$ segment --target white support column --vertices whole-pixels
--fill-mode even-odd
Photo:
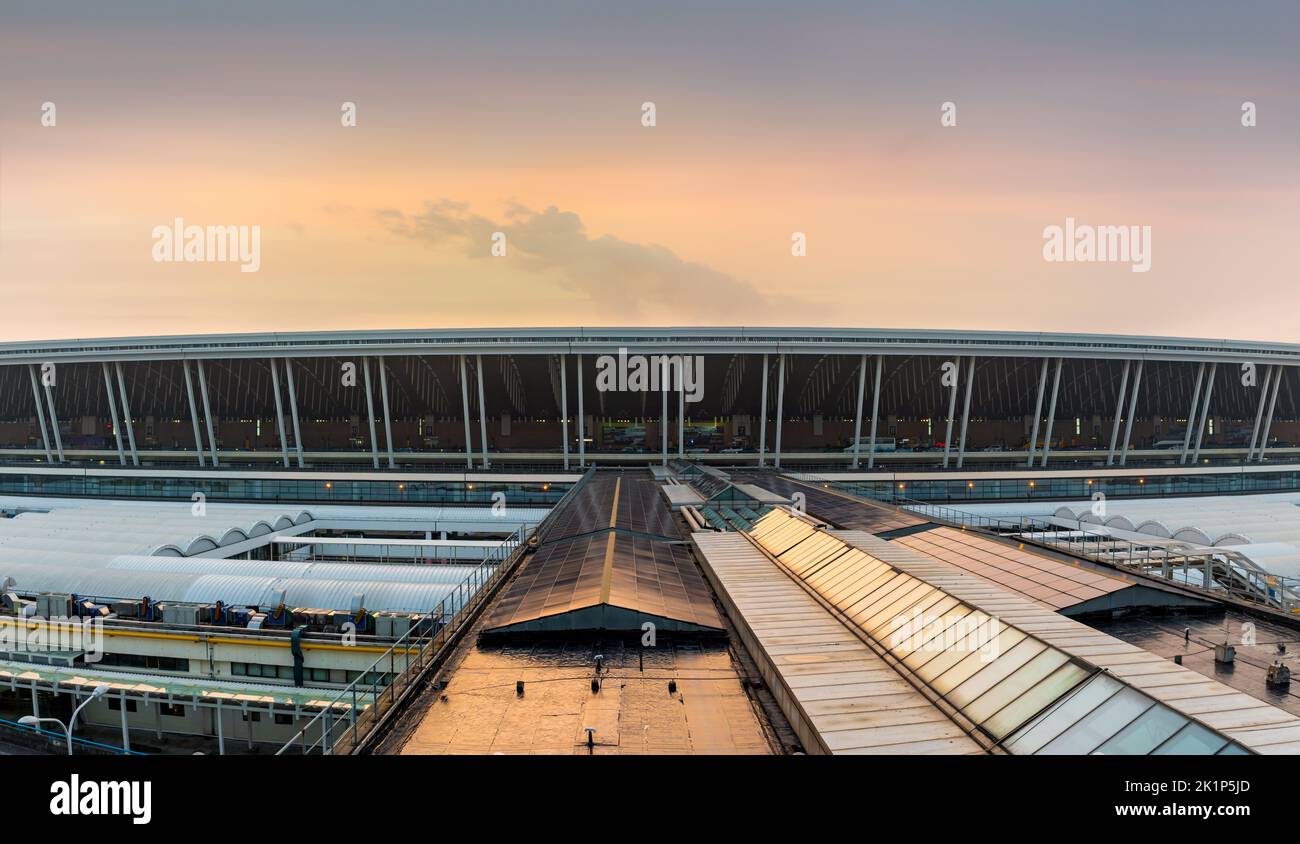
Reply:
[[[219,467],[218,446],[207,387],[204,363],[202,360],[197,360],[197,368],[200,392],[210,449],[212,466]],[[119,376],[121,372],[119,367]]]
[[[1053,377],[1053,382],[1049,404],[1044,442],[1044,446],[1040,460],[1040,466],[1046,467],[1049,458],[1053,434],[1055,418],[1055,412],[1059,389],[1059,385],[1063,364],[1063,358],[1058,357]]]
[[[471,425],[469,417],[469,402],[468,385],[465,361],[465,357],[462,353],[459,357],[459,371],[462,390],[462,397],[466,462],[469,469],[473,469],[473,453],[471,439]]]
[[[1044,358],[1040,377],[1031,435],[1028,445],[1028,455],[1027,466],[1033,467],[1037,446],[1037,439],[1049,365],[1049,359]]]
[[[379,461],[374,409],[373,405],[372,388],[369,363],[370,358],[366,356],[362,360],[369,435],[372,458],[372,468],[379,469]]]
[[[41,397],[34,365],[28,363],[28,368],[41,436],[42,445],[46,454],[47,463],[53,463],[54,459],[46,428],[44,402]]]
[[[1120,466],[1126,465],[1127,454],[1131,440],[1132,425],[1136,414],[1136,408],[1141,380],[1144,368],[1144,360],[1139,360],[1135,369],[1132,390],[1129,401],[1129,408],[1125,423],[1123,439],[1120,454]]]
[[[966,445],[967,432],[974,376],[975,356],[969,356],[967,365],[966,388],[960,432],[958,453],[956,466],[960,469],[963,465]]]
[[[126,694],[123,689],[120,695],[122,743],[123,748],[128,751],[130,750],[130,743],[128,719],[128,710]]]
[[[857,399],[852,450],[853,455],[851,465],[851,469],[858,469],[860,460],[860,447],[863,407],[864,407],[867,355],[863,353],[860,358]]]
[[[567,383],[567,355],[561,353],[560,358],[561,383],[563,458],[563,468],[567,471],[570,467],[570,456],[568,406]]]
[[[298,468],[304,468],[303,449],[296,395],[295,380],[292,371],[292,359],[285,358],[284,363],[289,396],[289,402],[295,441],[296,460]]]
[[[195,448],[199,466],[205,467],[204,445],[199,425],[197,409],[194,396],[192,379],[188,360],[183,360],[182,362],[193,429]],[[121,439],[119,434],[118,439],[119,451],[121,446]],[[107,367],[105,363],[105,376],[107,380]]]
[[[877,426],[883,365],[883,354],[879,354],[877,358],[876,370],[874,380],[873,400],[869,446],[868,469],[874,468],[875,457],[876,453],[874,447],[876,442]]]
[[[108,400],[114,436],[120,464],[126,466],[126,459],[122,441],[120,423],[116,407],[116,400],[112,386],[107,363],[102,361],[101,366],[103,375],[106,395]],[[192,392],[191,394],[191,408],[192,406]]]
[[[661,442],[661,465],[667,466],[668,444],[668,420],[667,416],[668,408],[668,377],[669,367],[667,361],[667,356],[663,356],[660,368],[660,386],[662,401],[662,407],[660,420]]]
[[[388,468],[395,468],[390,409],[386,375],[386,366],[383,356],[377,357],[380,380],[381,395],[387,451]]]
[[[134,434],[134,421],[130,408],[123,369],[120,362],[115,362],[115,368],[122,407],[123,421],[127,432],[130,451],[133,465],[140,466],[140,460]],[[202,363],[199,363],[200,380],[202,384]],[[213,448],[215,465],[215,442]],[[206,411],[206,391],[204,394]]]
[[[685,452],[684,448],[685,426],[685,400],[684,383],[680,377],[681,373],[679,371],[678,390],[679,395],[678,410],[678,453],[679,457],[683,457]]]
[[[579,354],[577,358],[577,388],[578,410],[578,432],[579,464],[580,468],[585,469],[585,423],[583,373],[583,355]]]
[[[484,378],[481,354],[476,354],[477,387],[478,397],[481,446],[482,453],[481,460],[481,466],[485,469],[489,467],[488,444],[486,423],[487,411],[484,396]]]
[[[1246,459],[1247,463],[1251,462],[1257,444],[1265,406],[1270,392],[1271,383],[1278,366],[1274,365],[1267,369],[1257,406],[1257,413],[1255,419]]]
[[[1273,385],[1262,436],[1258,451],[1257,462],[1263,462],[1267,445],[1279,389],[1286,368],[1279,363]]]
[[[268,360],[270,366],[275,403],[277,428],[281,447],[283,464],[286,469],[290,466],[282,402],[278,372],[278,366],[274,357]]]
[[[957,394],[961,380],[961,358],[957,357],[952,361],[954,366],[954,383],[950,390],[950,399],[948,408],[942,467],[947,468],[949,464],[949,458]]]
[[[1204,433],[1209,414],[1209,410],[1215,383],[1215,376],[1217,369],[1217,362],[1213,362],[1211,366],[1206,387],[1205,399],[1202,405],[1200,417],[1197,427],[1194,450],[1192,456],[1192,463],[1196,462],[1199,458]]]
[[[221,701],[218,697],[216,701],[215,714],[216,729],[218,741],[218,749],[219,755],[225,755],[224,722]]]
[[[781,353],[779,358],[778,379],[778,397],[776,421],[774,465],[778,470],[781,466],[782,448],[783,408],[785,382],[785,369],[786,353]]]
[[[1116,407],[1113,420],[1112,430],[1106,463],[1107,467],[1113,464],[1114,457],[1118,436],[1120,421],[1123,414],[1124,404],[1131,365],[1131,361],[1125,360],[1122,372],[1122,376],[1117,398]]]
[[[1192,440],[1192,433],[1197,417],[1198,406],[1205,368],[1205,362],[1199,364],[1191,405],[1189,410],[1185,430],[1185,435],[1179,462],[1181,464],[1185,463],[1188,455]]]
[[[51,386],[47,383],[43,383],[44,391],[47,404],[49,409],[51,430],[53,434],[58,460],[61,463],[66,462],[61,439],[61,433],[59,427],[58,417]]]
[[[766,448],[767,402],[769,371],[769,354],[763,353],[761,396],[760,427],[758,466],[763,468],[765,461]]]

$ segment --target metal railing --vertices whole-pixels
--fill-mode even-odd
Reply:
[[[456,636],[500,578],[509,570],[508,561],[527,542],[528,526],[522,525],[486,558],[450,593],[432,610],[419,619],[364,671],[333,698],[322,704],[320,711],[276,752],[280,756],[296,748],[303,754],[319,753],[325,755],[349,753],[378,725],[382,716],[394,706],[428,666],[439,657],[444,646]],[[386,677],[388,682],[380,683],[380,676]]]
[[[911,512],[951,526],[1004,535],[1013,535],[1022,541],[1107,565],[1130,569],[1186,587],[1263,606],[1290,614],[1300,612],[1300,580],[1270,573],[1236,551],[1197,549],[1180,542],[1162,542],[1156,537],[1147,542],[1114,536],[1078,520],[1068,527],[1047,519],[1025,516],[1013,520],[905,499],[901,505]]]
[[[36,725],[22,724],[0,718],[0,728],[8,731],[19,740],[28,740],[33,737],[40,737],[47,740],[50,745],[66,753],[68,737],[61,731],[44,729]],[[79,748],[96,754],[146,756],[147,754],[104,743],[78,737],[74,735],[72,739],[74,751]]]
[[[362,674],[322,707],[321,711],[276,752],[280,756],[297,747],[302,754],[338,755],[351,752],[381,724],[381,720],[421,678],[427,668],[438,661],[446,647],[475,615],[501,580],[511,572],[513,559],[529,545],[545,543],[560,514],[597,471],[593,465],[568,489],[533,533],[536,543],[531,543],[527,526],[523,525],[502,545],[500,552],[483,561],[457,589],[401,637]],[[387,661],[390,682],[380,690],[376,672]],[[362,708],[367,684],[370,702]],[[398,671],[399,650],[402,669]],[[336,710],[347,710],[337,717]]]

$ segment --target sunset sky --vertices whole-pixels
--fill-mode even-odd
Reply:
[[[231,331],[541,325],[803,325],[1085,331],[1300,341],[1300,2],[491,3],[65,3],[0,1],[0,340]],[[155,263],[151,230],[178,217],[197,225],[260,225],[261,270],[242,274],[234,263]],[[1042,230],[1069,217],[1091,225],[1150,225],[1151,272],[1116,263],[1046,263]],[[340,105],[356,102],[357,127],[341,126]],[[806,233],[808,256],[791,256],[791,233]],[[493,231],[507,234],[507,256],[490,256]],[[1256,103],[1258,126],[1242,127],[1242,102]],[[939,125],[943,102],[956,103],[957,126]],[[657,126],[641,125],[644,101],[655,102]],[[57,125],[42,127],[42,103],[55,103]]]

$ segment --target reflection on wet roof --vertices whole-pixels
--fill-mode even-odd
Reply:
[[[782,691],[776,696],[807,752],[842,754],[968,754],[984,752],[982,747],[921,692],[908,683],[874,651],[739,533],[696,533],[691,535],[720,597],[770,687]]]
[[[895,538],[894,542],[1009,588],[1054,609],[1060,610],[1134,586],[1130,581],[1059,561],[967,531],[946,527],[938,528]]]
[[[1068,638],[1053,634],[1066,624],[1100,635],[1005,588],[862,531],[827,532],[786,511],[773,511],[756,525],[751,534],[755,540],[921,682],[1001,746],[1013,753],[1110,753],[1114,754],[1247,752],[1231,743],[1230,726],[1273,724],[1291,719],[1288,713],[1269,707],[1247,707],[1240,720],[1221,720],[1219,733],[1197,724],[1193,715],[1124,679],[1099,678],[1101,654],[1138,651],[1117,641],[1097,647],[1067,647]],[[1122,730],[1143,718],[1158,722],[1159,730],[1136,727],[1133,735],[1120,736]],[[1162,751],[1166,740],[1174,742],[1172,751]],[[1153,738],[1166,728],[1169,732],[1157,741]],[[1050,741],[1035,739],[1051,732]]]
[[[555,529],[548,532],[541,547],[531,555],[498,599],[487,624],[489,633],[514,633],[562,630],[638,630],[648,620],[664,631],[721,631],[722,624],[707,588],[688,548],[676,539],[683,533],[649,473],[641,472],[598,474],[589,480],[558,516]]]
[[[1283,709],[1245,695],[1149,651],[1136,647],[1032,602],[1006,588],[877,537],[860,532],[842,532],[841,538],[977,607],[1033,635],[1176,710],[1184,716],[1259,753],[1294,753],[1300,750],[1300,718]]]

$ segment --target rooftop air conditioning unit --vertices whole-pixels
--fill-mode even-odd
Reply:
[[[185,625],[193,626],[200,624],[200,606],[191,604],[183,604],[169,603],[162,606],[163,621],[168,624]]]

